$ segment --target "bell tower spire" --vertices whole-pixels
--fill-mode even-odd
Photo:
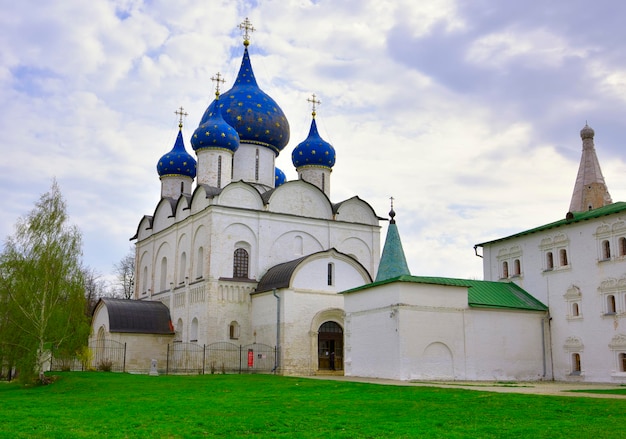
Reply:
[[[580,133],[583,145],[583,149],[581,159],[570,205],[569,212],[582,212],[598,208],[613,203],[605,182],[596,153],[594,145],[594,130],[586,124]]]

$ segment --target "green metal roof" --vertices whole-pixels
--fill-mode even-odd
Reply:
[[[468,287],[468,302],[470,307],[481,308],[511,309],[537,311],[547,311],[548,307],[513,282],[499,282],[461,279],[438,277],[428,277],[404,275],[395,278],[369,284],[342,292],[345,293],[350,293],[378,286],[395,282],[405,282],[412,283],[464,287]]]
[[[505,237],[475,245],[475,247],[483,246],[534,233],[579,222],[593,219],[604,216],[618,213],[626,211],[626,202],[617,202],[612,204],[588,211],[571,213],[567,218],[521,232]]]

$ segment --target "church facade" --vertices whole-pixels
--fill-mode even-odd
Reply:
[[[170,308],[174,342],[189,342],[204,345],[225,341],[237,344],[262,343],[278,347],[278,369],[285,374],[312,374],[320,368],[331,368],[330,357],[334,357],[337,370],[342,368],[343,297],[338,292],[370,282],[378,266],[380,247],[379,219],[369,204],[356,197],[333,203],[330,188],[332,167],[335,162],[335,149],[320,137],[316,127],[315,96],[309,135],[292,151],[292,160],[299,176],[298,180],[286,182],[282,171],[275,168],[275,160],[290,139],[289,124],[278,104],[257,86],[248,51],[249,39],[246,31],[242,63],[233,87],[224,93],[217,93],[190,139],[196,158],[186,151],[182,134],[182,121],[174,148],[160,159],[157,168],[161,182],[161,198],[153,214],[142,219],[136,232],[136,277],[135,300],[158,301]]]

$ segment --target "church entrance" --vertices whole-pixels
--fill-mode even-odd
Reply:
[[[318,366],[319,370],[343,370],[343,329],[335,322],[330,321],[322,324],[318,331]]]

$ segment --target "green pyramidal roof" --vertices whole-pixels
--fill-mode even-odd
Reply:
[[[393,218],[389,225],[385,242],[375,282],[378,282],[404,275],[411,275],[408,267],[397,227]]]

